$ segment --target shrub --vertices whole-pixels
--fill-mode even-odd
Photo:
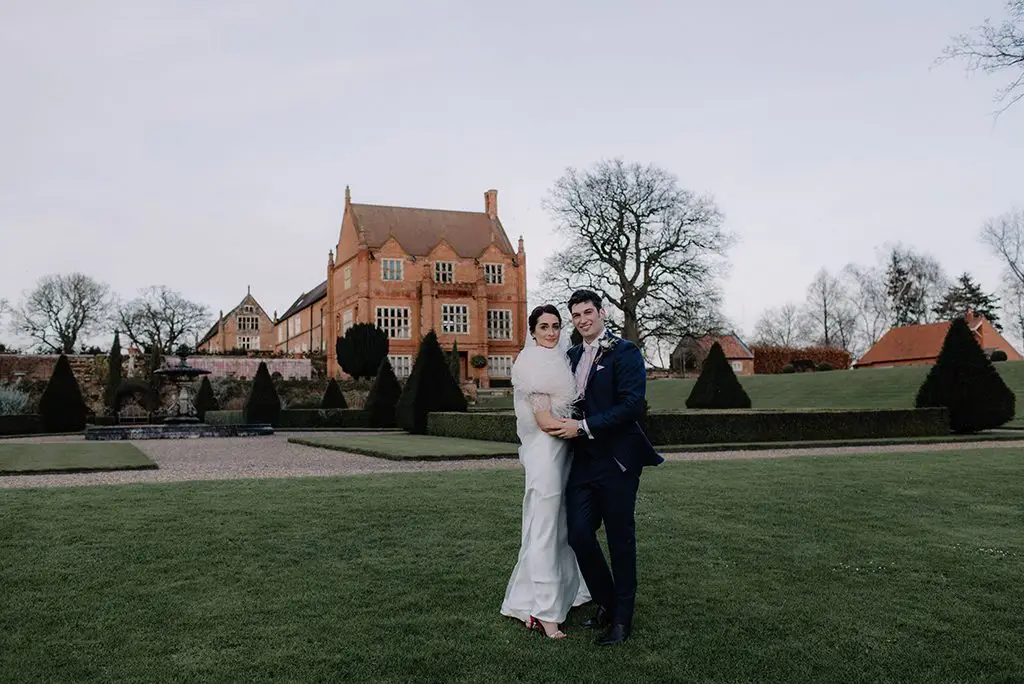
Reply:
[[[480,369],[486,367],[487,363],[487,357],[478,354],[471,357],[470,362],[473,368]]]
[[[825,372],[834,370],[833,366],[827,363],[820,363],[816,366],[816,370],[820,372]]]
[[[55,365],[54,370],[38,405],[46,432],[74,432],[84,430],[86,424],[87,408],[79,384],[73,373],[67,356],[62,354]]]
[[[200,386],[193,403],[198,417],[201,422],[205,422],[205,417],[208,411],[215,411],[219,409],[219,403],[217,400],[208,376],[203,376]]]
[[[115,335],[108,359],[107,378],[103,398],[104,406],[110,414],[116,413],[116,396],[123,379],[123,361],[119,336],[119,332],[115,331]]]
[[[781,371],[784,374],[790,374],[796,372],[795,368],[791,363],[784,366]]]
[[[467,408],[467,401],[460,388],[450,372],[445,355],[440,346],[435,332],[432,330],[426,334],[421,342],[414,365],[396,407],[396,421],[399,427],[413,434],[425,434],[428,414],[433,411],[450,411],[465,412]]]
[[[750,408],[752,402],[740,383],[726,357],[720,344],[716,341],[709,351],[700,374],[686,402],[687,408],[716,409]]]
[[[253,380],[252,386],[243,409],[243,413],[246,424],[269,424],[273,426],[277,425],[280,417],[281,407],[280,399],[270,375],[265,361],[261,361]]]
[[[328,383],[320,403],[320,408],[327,409],[343,409],[348,408],[345,398],[336,380],[332,377]]]
[[[996,350],[992,352],[992,353],[990,358],[992,362],[1002,362],[1008,360],[1008,356],[1006,352],[1002,350]]]
[[[26,414],[30,403],[30,397],[27,393],[10,386],[0,386],[0,416],[6,416]]]
[[[386,358],[389,348],[389,342],[385,332],[371,323],[357,323],[348,329],[343,337],[339,338],[336,343],[336,350],[338,362],[344,372],[354,378],[371,378],[379,366],[382,358]]]
[[[396,406],[402,394],[402,388],[387,357],[382,360],[364,405],[368,416],[369,422],[372,427],[394,427],[396,423]]]
[[[44,431],[42,420],[40,416],[36,414],[20,414],[18,415],[0,415],[0,436],[39,434]]]
[[[976,340],[965,319],[959,317],[951,322],[938,357],[917,394],[916,403],[917,407],[946,407],[949,411],[951,428],[958,433],[970,433],[997,427],[1013,418],[1015,411],[1015,397]]]

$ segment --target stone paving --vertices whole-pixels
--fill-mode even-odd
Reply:
[[[418,461],[399,462],[288,443],[288,437],[313,437],[324,433],[287,432],[266,437],[142,440],[131,442],[158,464],[159,470],[120,471],[92,473],[0,476],[0,489],[209,480],[334,476],[464,469],[512,469],[520,467],[517,459],[490,459],[434,462]],[[833,456],[869,453],[899,453],[1000,448],[1024,449],[1023,439],[1016,441],[818,448],[679,453],[663,454],[668,461],[683,461],[776,458],[796,456]],[[4,442],[82,442],[81,436],[23,438]]]

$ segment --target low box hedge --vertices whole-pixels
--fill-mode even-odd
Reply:
[[[427,435],[453,437],[515,443],[519,442],[516,432],[516,418],[513,412],[430,412],[427,418]]]
[[[370,428],[369,415],[362,409],[282,409],[275,427],[282,429],[335,428]],[[220,410],[206,412],[205,423],[212,425],[246,425],[243,410]]]
[[[944,408],[930,409],[846,410],[702,410],[671,412],[651,412],[647,418],[646,433],[655,446],[671,445],[762,442],[794,442],[810,440],[869,439],[908,437],[942,436],[950,434],[948,411]],[[428,435],[518,442],[514,412],[500,413],[431,413],[428,419]]]
[[[38,434],[43,432],[44,428],[41,416],[37,414],[16,414],[14,415],[0,415],[0,435],[19,435]]]
[[[245,425],[243,410],[238,410],[225,410],[207,411],[204,417],[204,422],[210,425]]]
[[[654,445],[683,444],[698,444],[853,439],[877,439],[903,437],[941,436],[950,434],[948,412],[944,409],[895,409],[883,410],[868,409],[864,410],[711,410],[671,413],[652,413],[648,416],[647,433]]]
[[[285,409],[281,411],[279,422],[275,427],[283,429],[323,428],[370,428],[370,422],[368,413],[362,409]]]

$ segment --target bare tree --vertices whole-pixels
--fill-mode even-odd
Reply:
[[[73,353],[79,339],[98,331],[106,319],[111,299],[108,286],[80,273],[46,275],[40,279],[33,290],[25,294],[24,299],[13,313],[12,328],[38,343],[39,349],[56,353]]]
[[[148,349],[158,348],[163,354],[173,354],[177,346],[187,340],[189,335],[196,336],[211,322],[211,313],[206,306],[188,300],[178,293],[163,286],[153,286],[142,290],[138,298],[117,307],[117,325],[135,344]]]
[[[1004,274],[1006,280],[1024,284],[1024,211],[1016,208],[1004,214],[986,222],[981,231],[980,240],[1003,262]]]
[[[754,329],[754,341],[758,344],[767,346],[790,347],[797,347],[805,341],[807,330],[807,321],[799,306],[793,303],[787,303],[780,307],[766,310],[758,320]]]
[[[849,263],[843,270],[840,276],[848,295],[847,300],[854,318],[854,348],[850,350],[858,355],[875,344],[890,327],[892,318],[890,305],[885,286],[885,275],[879,267],[863,267]]]
[[[657,340],[677,340],[686,334],[700,335],[720,331],[725,323],[720,313],[721,293],[718,280],[725,267],[725,255],[733,239],[722,229],[723,217],[713,200],[680,188],[675,176],[659,168],[616,160],[599,162],[593,169],[582,172],[570,168],[555,184],[544,204],[554,219],[557,232],[566,239],[566,246],[548,257],[541,279],[564,294],[582,286],[598,292],[619,315],[608,326],[643,348]]]
[[[849,350],[853,343],[855,320],[855,315],[849,302],[849,295],[838,278],[830,274],[823,267],[816,275],[807,291],[806,313],[809,333],[816,342],[825,346]]]
[[[1024,0],[1007,0],[1006,7],[1009,16],[997,25],[987,18],[982,25],[973,28],[971,33],[955,36],[938,61],[943,62],[956,59],[965,61],[968,71],[981,71],[986,73],[1009,72],[1011,81],[995,93],[994,101],[1003,105],[996,114],[1006,111],[1024,96],[1024,30],[1021,26],[1024,21]]]
[[[1002,295],[1006,329],[1013,338],[1020,344],[1024,344],[1024,281],[1014,278],[1004,278],[1003,294]]]

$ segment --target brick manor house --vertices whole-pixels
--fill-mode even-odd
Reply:
[[[298,297],[281,316],[268,317],[249,293],[240,305],[219,320],[200,342],[199,348],[214,351],[241,348],[270,350],[292,354],[320,351],[326,353],[328,376],[344,376],[337,362],[334,341],[356,323],[373,323],[389,336],[389,358],[399,378],[409,375],[422,336],[433,329],[446,352],[457,342],[461,379],[475,382],[480,387],[509,386],[512,364],[527,335],[526,258],[522,237],[514,249],[498,216],[497,189],[485,191],[483,212],[401,207],[353,203],[348,186],[338,242],[328,255],[326,279]],[[259,320],[238,337],[238,345],[231,339],[243,311],[247,317],[255,312]],[[475,356],[487,360],[482,368],[473,363]]]
[[[485,191],[482,212],[413,208],[352,203],[350,189],[346,186],[344,211],[337,247],[328,254],[324,315],[328,375],[340,375],[333,341],[356,323],[374,323],[389,336],[389,358],[399,377],[409,373],[422,336],[433,329],[446,352],[457,342],[461,379],[474,381],[481,387],[508,385],[512,363],[527,335],[526,306],[526,257],[521,236],[515,250],[498,217],[497,190]],[[470,362],[476,356],[487,360],[481,369]]]

